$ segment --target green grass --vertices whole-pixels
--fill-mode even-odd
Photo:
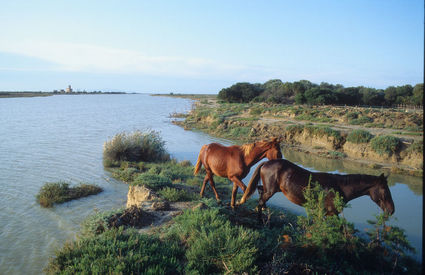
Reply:
[[[386,155],[393,154],[398,150],[399,150],[401,144],[400,139],[397,138],[393,136],[377,136],[370,140],[371,149],[381,155],[388,154]]]
[[[199,199],[199,195],[192,193],[187,192],[187,191],[169,187],[165,187],[158,192],[161,197],[171,202],[186,201],[190,201]]]
[[[45,183],[41,188],[39,192],[36,197],[37,202],[43,207],[51,207],[55,204],[63,203],[71,200],[76,199],[87,196],[97,194],[103,190],[98,185],[80,183],[80,184],[71,188],[68,182],[61,181],[59,182],[49,183]]]
[[[407,152],[412,152],[416,153],[423,154],[423,140],[419,141],[416,141],[414,142],[408,147]]]
[[[180,261],[183,251],[180,245],[175,240],[161,240],[157,236],[141,234],[134,230],[112,229],[90,238],[83,238],[76,241],[66,243],[62,249],[56,253],[56,257],[51,260],[45,271],[48,274],[181,274],[183,265]]]
[[[103,161],[105,167],[115,167],[120,165],[123,161],[140,162],[138,161],[157,162],[166,161],[170,159],[170,157],[165,148],[165,143],[156,131],[143,132],[139,131],[135,131],[131,133],[122,132],[116,135],[110,140],[104,143],[103,152]]]
[[[363,130],[352,130],[348,135],[346,139],[349,142],[357,144],[364,143],[368,143],[373,137],[373,136],[370,132]]]

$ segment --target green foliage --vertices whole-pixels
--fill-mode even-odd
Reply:
[[[81,227],[81,235],[84,237],[94,237],[94,236],[102,233],[109,229],[110,229],[109,224],[109,219],[114,215],[121,213],[126,209],[123,208],[117,208],[119,209],[109,210],[110,211],[97,212],[89,216],[82,222]]]
[[[183,252],[178,243],[172,240],[163,241],[153,235],[139,234],[136,230],[125,231],[121,228],[106,231],[102,234],[96,235],[90,238],[82,238],[74,242],[68,242],[60,251],[56,252],[56,257],[51,260],[45,272],[49,274],[158,274],[178,274],[182,272],[182,265],[180,261]]]
[[[121,162],[126,161],[137,162],[141,161],[154,162],[159,162],[169,160],[170,157],[165,148],[165,143],[161,138],[157,132],[153,131],[144,132],[138,131],[130,133],[123,132],[118,134],[111,139],[113,140],[105,141],[103,149],[103,155],[104,165],[107,167],[119,166]]]
[[[363,130],[352,130],[348,135],[346,139],[349,142],[357,144],[364,143],[368,143],[373,137],[373,135],[367,131]]]
[[[159,191],[159,195],[163,198],[171,202],[184,201],[190,201],[195,200],[199,198],[199,196],[192,193],[187,192],[187,191],[174,188],[166,187]]]
[[[258,85],[248,83],[244,82],[245,83],[237,83],[228,88],[223,89],[219,92],[218,97],[219,99],[227,102],[236,103],[249,102],[260,94],[262,91],[261,87]]]
[[[37,202],[43,207],[52,207],[54,203],[61,203],[75,199],[92,195],[96,194],[102,191],[102,188],[96,185],[90,184],[80,183],[78,186],[70,187],[68,182],[61,181],[59,182],[49,183],[45,183],[41,188],[39,192],[36,197]]]
[[[120,169],[114,170],[112,174],[113,177],[122,181],[127,182],[131,182],[134,178],[135,175],[138,170],[136,168],[130,167],[131,168]]]
[[[186,247],[186,251],[185,255],[187,260],[185,272],[191,274],[231,273],[232,274],[236,273],[240,274],[244,272],[251,274],[256,272],[257,268],[254,264],[256,259],[258,250],[257,246],[260,241],[260,234],[252,230],[246,229],[240,226],[233,226],[226,218],[219,214],[219,209],[186,211],[181,215],[175,218],[175,222],[167,234],[173,238],[178,238]]]
[[[370,140],[371,147],[372,149],[373,150],[379,154],[383,155],[384,154],[389,154],[387,155],[394,154],[400,147],[400,143],[401,145],[400,139],[397,138],[393,136],[377,136]]]
[[[391,86],[384,90],[360,86],[358,87],[344,87],[339,84],[335,85],[323,82],[319,85],[306,80],[291,83],[287,82],[283,83],[280,79],[273,79],[261,84],[237,83],[228,88],[222,89],[219,93],[218,98],[226,102],[251,102],[249,101],[275,103],[282,104],[295,101],[295,103],[300,104],[320,105],[327,104],[354,105],[383,106],[389,106],[397,104],[402,104],[423,105],[423,83],[418,84],[413,87],[410,85],[399,86],[395,87]],[[354,123],[361,124],[361,120]]]
[[[139,174],[132,183],[134,185],[143,185],[150,189],[154,190],[155,191],[159,190],[165,187],[171,187],[172,183],[171,179],[165,176],[147,172],[148,173]]]
[[[353,225],[337,215],[331,216],[326,216],[326,197],[333,197],[333,202],[337,211],[342,212],[346,205],[339,193],[332,190],[325,190],[317,183],[310,183],[303,193],[306,201],[304,205],[307,215],[306,217],[302,216],[298,216],[298,224],[304,233],[299,236],[298,241],[303,245],[312,246],[318,249],[324,260],[328,257],[332,257],[335,249],[347,252],[354,252],[355,245],[358,240],[354,235],[355,230]]]
[[[246,137],[248,136],[250,132],[250,128],[248,127],[235,127],[230,129],[230,134],[232,137],[241,138]]]
[[[312,134],[318,136],[331,136],[335,138],[338,142],[341,142],[342,141],[342,137],[339,131],[333,129],[327,126],[305,126],[304,129],[308,131]]]

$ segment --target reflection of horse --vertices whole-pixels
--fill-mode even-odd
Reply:
[[[387,184],[387,178],[382,174],[378,176],[355,174],[343,175],[324,173],[314,173],[304,169],[294,164],[287,160],[280,159],[278,160],[273,160],[260,164],[255,171],[241,200],[241,204],[245,202],[247,198],[253,194],[257,186],[260,176],[264,186],[258,188],[260,196],[258,207],[259,211],[264,207],[266,202],[274,193],[281,191],[292,202],[301,206],[306,202],[303,193],[308,184],[310,175],[312,175],[312,182],[317,182],[326,190],[332,189],[338,192],[343,197],[344,203],[364,195],[369,195],[372,200],[382,209],[391,216],[395,210],[391,194]],[[328,196],[325,200],[325,205],[328,215],[333,215],[338,214],[333,203],[334,193],[330,192]]]
[[[210,184],[215,194],[217,201],[220,201],[219,197],[217,193],[213,179],[213,175],[229,178],[233,183],[231,206],[234,207],[238,185],[245,192],[246,187],[241,180],[248,174],[251,167],[266,156],[269,160],[283,157],[282,156],[279,143],[281,142],[274,137],[271,141],[262,141],[249,144],[245,144],[241,146],[236,145],[227,147],[217,143],[213,143],[202,146],[195,168],[194,174],[198,173],[202,165],[206,168],[206,175],[204,179],[200,194],[202,198],[206,185],[207,181],[210,181]]]

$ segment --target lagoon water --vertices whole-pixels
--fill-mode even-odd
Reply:
[[[25,98],[0,98],[0,274],[40,274],[55,250],[60,248],[66,240],[71,240],[75,238],[81,222],[92,213],[124,206],[128,189],[127,185],[113,179],[102,165],[102,144],[119,132],[150,129],[158,131],[165,142],[168,150],[178,160],[189,160],[194,163],[200,148],[204,143],[219,142],[229,145],[230,141],[215,138],[199,132],[186,131],[171,123],[170,113],[190,111],[192,100],[164,97],[155,97],[144,94],[122,95],[63,95],[47,97]],[[422,179],[417,178],[390,176],[390,187],[396,207],[395,215],[398,220],[393,223],[405,229],[411,242],[419,252],[417,256],[420,259],[422,238]],[[35,197],[44,182],[55,182],[61,180],[77,183],[82,182],[95,183],[105,190],[100,194],[62,204],[50,209],[41,208],[35,201]],[[310,169],[343,173],[356,173],[365,172],[364,168],[352,167],[342,162],[319,159],[306,155],[285,150],[284,154],[286,158]],[[373,219],[373,214],[379,213],[379,208],[368,198],[364,197],[351,202],[351,208],[344,212],[346,217],[360,228],[366,227],[366,219]],[[298,213],[302,213],[302,208],[292,204],[281,194],[277,194],[269,201],[274,204],[288,208]],[[370,170],[369,174],[377,174],[377,170]],[[249,181],[249,175],[244,181]]]

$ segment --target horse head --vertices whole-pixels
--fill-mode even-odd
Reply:
[[[395,212],[395,208],[391,193],[389,189],[387,181],[387,177],[382,173],[375,181],[374,187],[370,189],[370,196],[373,201],[386,213],[390,215],[391,215]]]
[[[267,142],[267,146],[268,148],[266,152],[266,155],[267,159],[271,160],[276,159],[281,159],[282,157],[280,146],[281,139],[275,137],[270,140],[272,141]]]

